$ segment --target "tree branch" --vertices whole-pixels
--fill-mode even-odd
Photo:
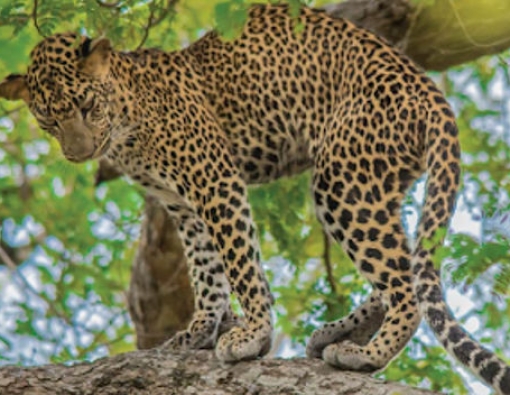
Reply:
[[[332,16],[345,18],[384,37],[389,41],[399,47],[416,62],[427,70],[441,70],[477,59],[482,56],[497,54],[510,47],[510,3],[506,0],[487,0],[482,4],[477,0],[464,0],[460,2],[449,0],[439,0],[414,4],[408,0],[349,0],[339,3],[333,3],[323,8]]]
[[[156,8],[151,8],[150,14],[148,19],[147,24],[144,29],[144,33],[140,42],[137,47],[137,49],[141,49],[145,43],[148,38],[151,29],[156,26],[169,16],[169,15],[174,9],[178,1],[179,0],[168,0],[166,6],[160,10],[160,15],[156,18],[155,16]]]
[[[332,264],[331,259],[331,241],[327,233],[323,230],[324,249],[323,256],[323,260],[326,271],[326,278],[331,290],[332,294],[337,295],[336,281],[334,277]]]
[[[185,329],[192,315],[194,308],[194,299],[187,271],[187,266],[181,241],[178,235],[176,226],[165,210],[154,197],[147,196],[145,212],[137,255],[133,265],[130,285],[128,293],[129,311],[137,332],[137,346],[140,350],[157,346],[180,330]]]
[[[32,17],[34,25],[38,33],[43,37],[45,37],[45,36],[41,30],[38,21],[38,0],[34,0],[33,4]]]
[[[284,360],[278,359],[265,359],[226,365],[219,362],[211,351],[197,351],[190,353],[172,354],[156,349],[122,354],[114,357],[101,359],[93,363],[82,363],[74,366],[52,365],[30,368],[10,367],[0,368],[0,393],[15,395],[35,394],[40,395],[70,394],[97,395],[123,394],[152,395],[200,395],[206,393],[212,395],[237,395],[241,394],[262,395],[306,394],[336,395],[340,394],[359,395],[387,395],[399,393],[409,395],[438,395],[438,393],[374,379],[367,374],[338,371],[326,365],[321,360],[299,359]]]

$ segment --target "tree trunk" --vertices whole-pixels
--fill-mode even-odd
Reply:
[[[333,395],[343,394],[356,395],[388,395],[392,394],[421,395],[433,395],[438,393],[425,390],[415,389],[396,383],[390,383],[375,379],[366,374],[339,371],[327,366],[320,360],[295,359],[287,360],[269,359],[237,363],[233,365],[220,364],[211,351],[199,351],[172,355],[156,350],[127,353],[98,360],[93,363],[83,363],[72,366],[52,365],[28,368],[10,367],[0,369],[0,393],[12,395],[57,395],[61,394],[82,395],[116,395],[120,394],[133,395],[242,395],[282,395],[286,394]]]
[[[145,199],[145,207],[138,250],[133,264],[130,284],[128,292],[128,303],[129,311],[135,327],[138,349],[149,349],[161,344],[179,330],[185,329],[192,316],[194,305],[193,294],[189,280],[183,247],[174,222],[168,215],[165,209],[159,204],[157,199],[149,195]],[[96,185],[118,178],[122,175],[107,159],[101,159],[95,178]]]
[[[177,231],[176,226],[164,209],[154,197],[147,196],[145,211],[140,241],[136,258],[133,265],[130,286],[128,293],[129,311],[134,323],[137,336],[137,346],[140,350],[154,347],[170,337],[179,330],[185,328],[191,317],[194,307],[193,295],[188,275],[186,261]]]

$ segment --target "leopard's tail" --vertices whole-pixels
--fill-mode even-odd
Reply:
[[[485,349],[464,330],[455,319],[446,304],[442,292],[439,272],[434,268],[433,257],[435,249],[442,243],[455,202],[460,179],[460,153],[457,135],[458,131],[452,114],[441,126],[438,121],[439,117],[437,112],[429,111],[425,145],[426,151],[426,166],[428,174],[425,202],[419,226],[417,242],[413,257],[414,289],[418,299],[420,312],[432,329],[438,339],[449,353],[492,387],[501,395],[510,395],[510,366],[491,352]],[[443,114],[450,111],[446,109]]]

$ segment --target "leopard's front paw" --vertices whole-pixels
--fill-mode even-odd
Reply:
[[[216,355],[221,361],[228,362],[233,362],[242,360],[255,359],[268,353],[271,346],[271,340],[272,330],[270,329],[256,331],[243,327],[236,327],[221,336],[216,347]]]
[[[218,334],[218,330],[220,323],[212,318],[204,318],[202,319],[194,318],[186,330],[177,332],[175,335],[161,346],[164,349],[174,351],[178,351],[192,349],[213,349],[216,343]]]
[[[331,344],[324,348],[322,355],[324,361],[331,365],[344,370],[348,370],[366,372],[373,372],[385,366],[380,364],[371,356],[372,352],[361,346],[349,341],[342,341],[344,342]]]

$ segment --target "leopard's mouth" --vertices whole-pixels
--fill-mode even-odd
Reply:
[[[75,163],[81,163],[98,158],[104,156],[109,149],[111,144],[110,139],[109,137],[102,141],[100,145],[91,153],[85,153],[87,154],[79,153],[79,154],[67,152],[64,151],[64,155],[66,158],[68,160]]]

